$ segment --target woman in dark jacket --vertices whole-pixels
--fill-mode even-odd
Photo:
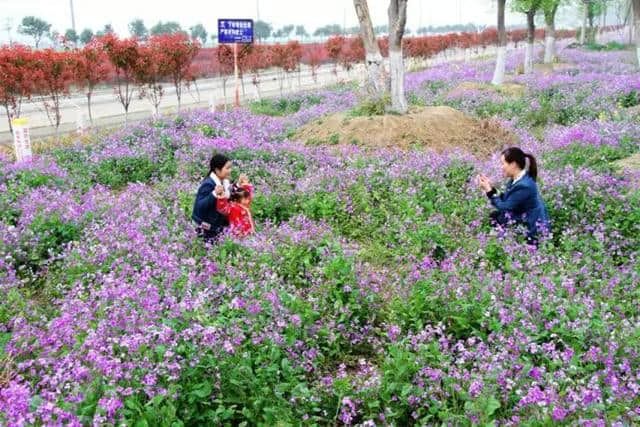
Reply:
[[[520,148],[510,147],[503,151],[501,157],[503,173],[509,180],[504,191],[500,192],[494,188],[488,178],[483,175],[479,177],[479,184],[485,192],[491,203],[497,209],[491,215],[492,220],[501,225],[505,225],[511,220],[527,226],[527,242],[537,244],[537,236],[541,227],[548,230],[550,226],[549,216],[539,193],[536,181],[537,177],[537,162],[533,155],[524,153]],[[529,164],[527,169],[527,159]]]
[[[199,236],[208,240],[217,238],[221,233],[229,224],[227,217],[220,213],[216,207],[216,201],[219,196],[228,198],[231,190],[231,185],[230,178],[232,166],[231,160],[221,154],[215,154],[210,161],[210,166],[208,175],[201,183],[196,195],[193,208],[192,218],[196,225],[196,230]]]

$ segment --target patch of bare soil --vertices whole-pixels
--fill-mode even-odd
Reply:
[[[635,172],[640,172],[640,153],[637,153],[631,156],[614,162],[616,166],[623,170],[629,170]]]
[[[449,95],[454,95],[458,93],[461,93],[467,90],[475,90],[495,92],[508,97],[519,98],[525,95],[526,86],[516,83],[512,83],[506,82],[501,85],[495,86],[487,83],[467,81],[469,82],[463,82],[449,91]]]
[[[414,108],[406,115],[361,116],[351,118],[343,112],[319,119],[300,128],[294,137],[308,145],[329,144],[352,144],[372,148],[421,148],[432,149],[440,152],[458,148],[486,158],[505,146],[517,144],[517,137],[493,121],[476,119],[450,107],[448,106]]]
[[[576,68],[576,65],[571,63],[563,63],[557,62],[559,63],[548,63],[550,64],[540,63],[534,64],[534,70],[542,72],[544,74],[549,74],[566,71],[572,69]]]

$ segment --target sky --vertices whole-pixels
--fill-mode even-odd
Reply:
[[[333,23],[350,27],[358,24],[352,0],[182,0],[178,1],[138,0],[72,0],[75,11],[76,30],[79,34],[86,27],[95,32],[109,23],[120,36],[129,36],[128,23],[137,18],[143,19],[148,29],[159,21],[176,21],[185,29],[201,22],[209,33],[216,32],[217,18],[258,18],[271,23],[275,29],[288,24],[304,25],[310,34],[318,27]],[[407,26],[414,30],[420,26],[452,24],[471,22],[484,25],[495,25],[496,15],[496,0],[409,0],[407,15]],[[24,16],[34,15],[52,24],[52,29],[64,33],[71,25],[70,0],[0,0],[0,43],[8,42],[7,26],[12,26],[11,39],[26,41],[17,32],[17,28]],[[387,0],[369,0],[369,6],[374,26],[387,24]],[[509,13],[506,19],[508,25],[524,24],[524,15]]]

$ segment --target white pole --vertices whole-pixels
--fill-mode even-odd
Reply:
[[[236,109],[240,105],[239,98],[239,75],[238,68],[237,47],[237,43],[234,43],[234,62],[235,84],[235,99],[234,101]]]

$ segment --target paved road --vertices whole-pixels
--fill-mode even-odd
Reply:
[[[226,82],[226,92],[223,86],[223,80],[219,78],[199,80],[188,89],[183,89],[181,105],[184,109],[208,107],[213,101],[216,105],[233,104],[234,78],[229,78]],[[351,79],[356,76],[355,72],[347,73],[339,69],[337,76],[333,73],[333,67],[327,64],[318,70],[315,82],[309,69],[303,69],[299,79],[296,73],[284,79],[282,93],[288,93],[311,89],[335,83],[339,80]],[[92,112],[95,126],[114,126],[124,123],[124,109],[115,97],[113,90],[102,90],[92,95]],[[85,126],[89,125],[86,96],[76,93],[70,98],[62,100],[60,132],[75,131],[80,115]],[[55,129],[50,124],[40,101],[33,101],[22,104],[22,117],[28,118],[32,137],[54,135]],[[261,76],[260,96],[279,96],[281,83],[276,72],[269,72]],[[129,107],[129,118],[134,121],[150,116],[152,112],[151,105],[147,99],[139,99],[137,91]],[[166,85],[160,108],[162,113],[177,112],[177,101],[174,85]],[[240,101],[244,102],[257,99],[257,92],[249,77],[245,77],[245,95],[240,86]],[[3,113],[0,119],[0,142],[8,143],[12,141],[7,118]]]
[[[278,71],[268,71],[260,75],[260,96],[265,97],[272,97],[304,90],[309,90],[333,84],[340,80],[362,80],[364,76],[364,64],[358,64],[348,73],[339,67],[337,75],[333,73],[333,65],[327,64],[319,67],[315,81],[309,67],[304,67],[299,76],[295,73],[285,80],[281,91]],[[233,104],[234,78],[226,78],[226,95],[222,78],[200,79],[188,90],[182,90],[182,109],[207,108],[212,102],[218,106]],[[94,127],[117,127],[124,123],[124,113],[122,105],[115,98],[113,90],[103,89],[93,94],[92,101],[92,113],[94,120]],[[62,100],[60,133],[75,132],[79,116],[85,126],[89,126],[86,97],[81,93],[74,93],[70,98]],[[32,101],[23,104],[22,116],[28,118],[32,137],[35,138],[55,135],[55,128],[51,126],[40,102]],[[426,66],[448,61],[463,60],[482,55],[492,54],[496,49],[489,46],[486,50],[473,54],[462,51],[449,51],[447,56],[439,55],[427,61],[421,61],[420,66]],[[133,122],[151,117],[152,112],[151,105],[148,100],[139,98],[136,93],[129,107],[129,120]],[[164,94],[160,109],[162,113],[177,112],[177,99],[175,95],[175,89],[171,84],[164,87]],[[245,94],[240,88],[240,101],[247,102],[256,99],[258,94],[250,76],[245,76]],[[12,138],[5,114],[0,117],[0,144],[12,146]],[[407,68],[416,66],[414,59],[407,62]]]

